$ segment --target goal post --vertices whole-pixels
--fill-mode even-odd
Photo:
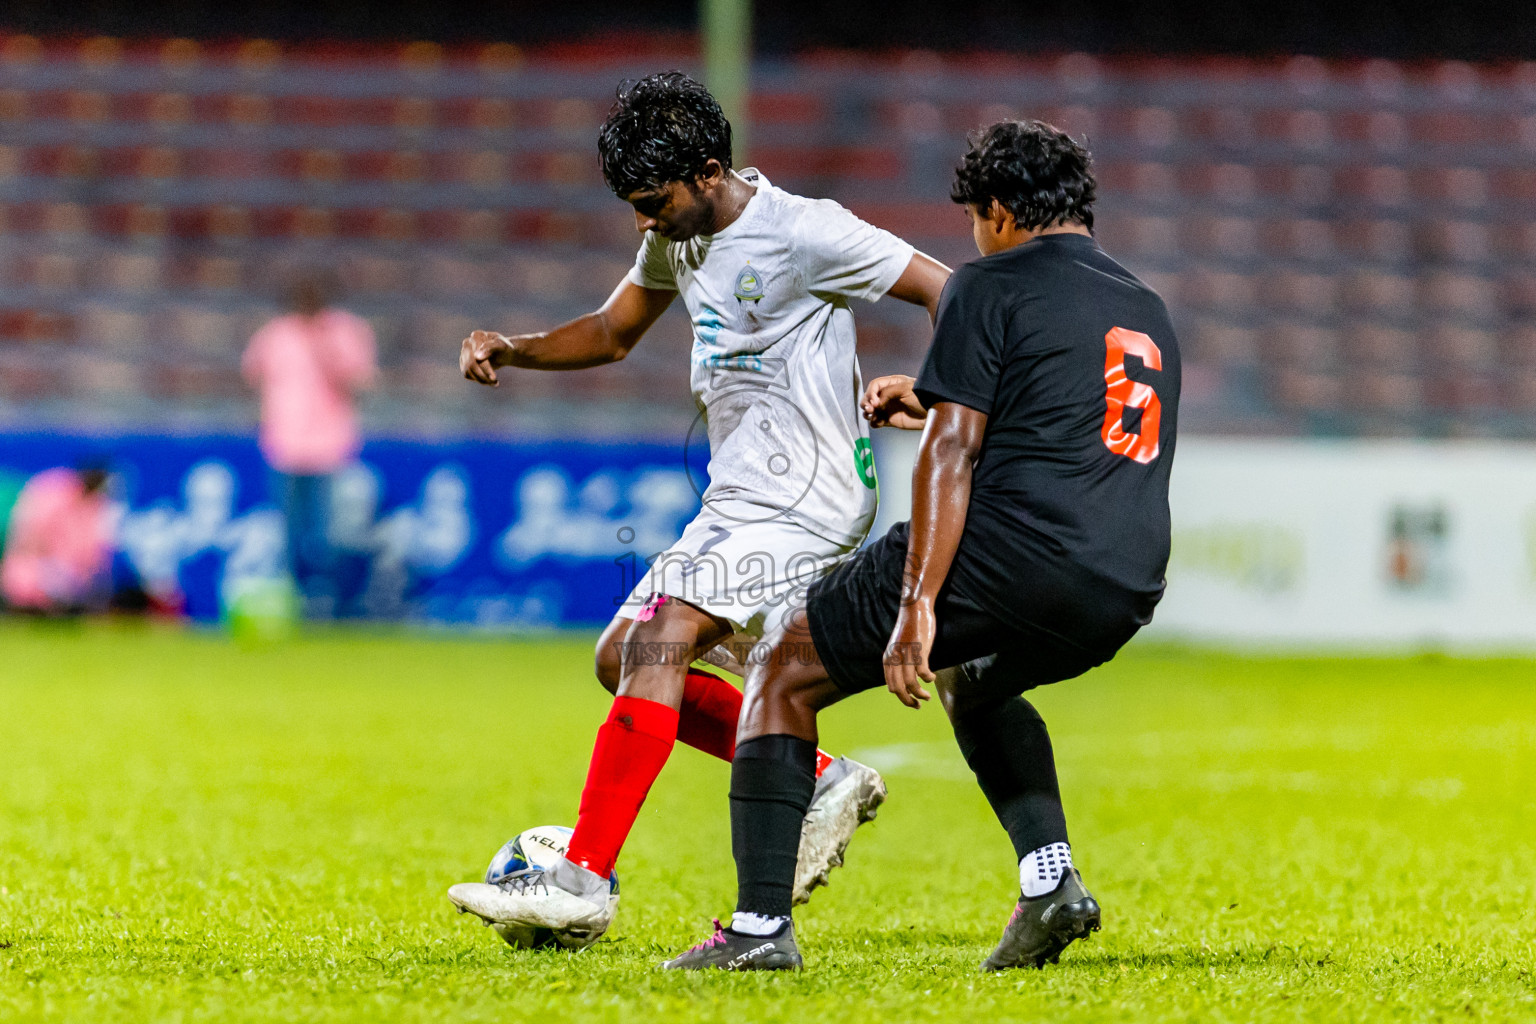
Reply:
[[[751,66],[752,0],[700,0],[700,17],[705,83],[720,104],[733,129],[733,157],[738,167],[747,164],[749,131],[748,112]]]

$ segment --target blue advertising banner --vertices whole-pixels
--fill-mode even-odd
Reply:
[[[604,624],[636,583],[647,559],[672,543],[698,510],[704,470],[684,466],[684,444],[518,443],[487,440],[425,441],[380,439],[367,443],[358,462],[332,479],[330,539],[341,557],[345,610],[371,618],[493,628],[541,628]],[[250,436],[117,436],[0,433],[0,494],[13,496],[29,476],[48,468],[104,459],[113,475],[119,570],[135,574],[151,591],[179,590],[191,617],[213,621],[244,591],[286,577],[285,530],[272,475]]]

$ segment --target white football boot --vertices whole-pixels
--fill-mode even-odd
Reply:
[[[817,778],[812,800],[803,822],[792,898],[795,906],[807,902],[813,889],[827,884],[830,869],[842,865],[844,852],[858,826],[873,819],[887,795],[886,786],[876,769],[840,756]]]
[[[548,868],[534,867],[508,875],[494,883],[458,883],[448,890],[448,898],[463,912],[472,913],[491,924],[551,929],[560,945],[574,949],[582,949],[596,942],[611,925],[617,910],[618,894],[610,894],[610,881],[561,857]]]

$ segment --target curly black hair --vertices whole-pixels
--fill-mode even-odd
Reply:
[[[731,169],[732,129],[719,104],[703,85],[679,71],[652,74],[639,80],[622,83],[617,91],[616,100],[600,130],[598,143],[604,178],[609,188],[621,197],[676,181],[692,182],[711,158],[727,170]]]
[[[1096,184],[1088,151],[1061,130],[1038,120],[999,122],[970,136],[970,148],[956,170],[951,196],[953,202],[987,208],[994,198],[1013,215],[1020,228],[1033,229],[1077,222],[1092,231]]]

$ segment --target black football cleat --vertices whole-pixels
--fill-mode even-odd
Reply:
[[[800,970],[804,965],[795,941],[792,921],[787,921],[776,934],[765,936],[755,936],[735,932],[724,928],[716,918],[712,936],[675,958],[664,962],[661,967],[670,970],[696,970],[719,969],[734,971],[780,970]]]
[[[1086,938],[1100,927],[1101,908],[1084,886],[1076,868],[1068,868],[1054,891],[1035,898],[1020,898],[998,945],[980,966],[983,971],[996,971],[1018,967],[1043,968],[1046,963],[1057,963],[1062,952],[1073,941]]]

